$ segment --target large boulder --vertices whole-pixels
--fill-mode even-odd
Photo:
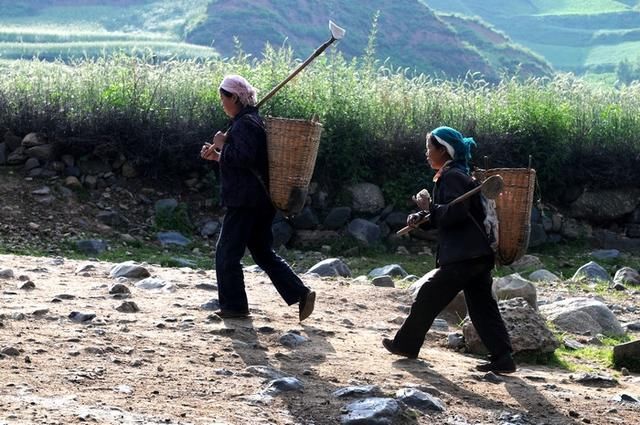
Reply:
[[[21,145],[26,148],[31,148],[31,147],[43,145],[47,143],[46,137],[42,134],[33,132],[27,134],[22,140]]]
[[[351,271],[347,265],[341,260],[337,258],[329,258],[318,263],[311,267],[306,273],[312,274],[316,274],[322,277],[335,277],[339,276],[344,277],[351,277]]]
[[[318,217],[310,207],[305,207],[300,213],[291,218],[290,222],[293,227],[297,230],[310,230],[314,229],[318,226],[319,222]]]
[[[602,302],[594,299],[586,298],[572,298],[540,306],[540,312],[560,330],[577,334],[584,334],[588,335],[605,334],[615,336],[621,336],[625,333],[620,323],[612,311]]]
[[[640,273],[636,270],[630,267],[623,267],[617,271],[614,277],[614,283],[616,284],[625,285],[640,286]]]
[[[525,279],[519,273],[515,273],[510,275],[495,279],[494,280],[492,289],[495,295],[498,300],[504,300],[521,297],[525,299],[534,310],[537,310],[537,291],[533,283]]]
[[[400,278],[405,278],[408,274],[400,265],[396,264],[392,264],[381,267],[376,268],[372,270],[368,273],[369,278],[373,278],[385,275]]]
[[[5,143],[8,151],[11,152],[21,146],[22,139],[14,134],[10,131],[6,131],[4,135],[2,142]]]
[[[514,353],[524,352],[533,353],[551,353],[561,345],[547,326],[543,317],[529,305],[524,298],[514,298],[499,302],[499,309],[510,337]],[[467,348],[470,352],[478,354],[486,354],[487,350],[468,316],[463,323],[463,333]]]
[[[634,188],[624,188],[611,190],[603,190],[595,192],[584,192],[571,206],[570,213],[572,217],[598,222],[605,222],[617,220],[633,212],[640,203],[640,189]]]
[[[324,220],[323,225],[326,229],[331,230],[337,230],[346,225],[351,217],[351,207],[335,207],[328,213]]]
[[[625,367],[633,372],[640,373],[640,339],[615,346],[613,350],[613,361],[616,367]]]
[[[354,238],[367,246],[372,245],[380,241],[381,235],[381,228],[376,224],[364,219],[358,218],[350,222],[347,228],[348,233]]]
[[[375,214],[380,212],[384,208],[385,204],[384,197],[380,188],[372,183],[359,183],[354,185],[349,186],[346,190],[350,193],[352,200],[352,207],[354,212],[368,214]]]
[[[578,281],[585,281],[589,283],[595,283],[599,281],[610,283],[611,279],[607,271],[601,266],[597,262],[592,261],[582,266],[576,271],[571,280]]]

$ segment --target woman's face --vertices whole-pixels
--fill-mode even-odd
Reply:
[[[238,97],[233,94],[228,97],[220,91],[220,96],[221,104],[226,115],[232,118],[236,116],[241,109],[240,105],[242,105],[238,101]]]
[[[427,136],[426,153],[426,157],[428,162],[432,169],[438,170],[444,165],[446,161],[450,159],[445,147],[441,145],[436,146],[431,142],[431,138]]]

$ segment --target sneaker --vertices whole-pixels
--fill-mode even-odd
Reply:
[[[315,302],[316,295],[314,291],[310,291],[300,299],[299,304],[299,320],[302,321],[310,316],[314,310]]]
[[[221,310],[223,309],[214,311],[214,314],[223,319],[239,319],[248,318],[250,315],[249,311]]]
[[[401,356],[406,357],[410,359],[415,359],[419,356],[416,354],[411,354],[397,349],[394,344],[393,340],[386,338],[382,339],[382,344],[390,353]]]
[[[508,373],[512,373],[516,371],[516,365],[510,353],[507,353],[498,357],[490,355],[489,358],[489,362],[482,364],[476,366],[476,370],[483,372],[490,372],[506,374]]]

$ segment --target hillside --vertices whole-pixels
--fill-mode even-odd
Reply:
[[[334,2],[321,2],[316,0],[294,1],[282,1],[268,0],[256,4],[249,0],[241,0],[232,2],[213,2],[208,8],[207,19],[188,33],[187,40],[192,43],[207,45],[211,44],[225,57],[234,53],[234,36],[239,40],[244,51],[259,56],[266,41],[274,45],[290,44],[300,56],[307,56],[318,45],[328,37],[327,23],[330,18],[347,29],[349,35],[340,42],[340,51],[349,57],[360,56],[366,51],[374,17],[379,13],[375,41],[376,55],[379,60],[383,61],[389,58],[391,66],[401,67],[438,76],[455,77],[464,76],[468,71],[479,72],[490,79],[496,79],[504,71],[513,75],[517,70],[524,75],[548,75],[552,72],[550,67],[544,60],[516,47],[507,39],[481,23],[461,18],[440,19],[433,11],[416,0],[402,1],[385,0],[344,2],[338,5]],[[522,62],[524,67],[517,66]]]
[[[424,3],[440,12],[459,13],[470,16],[477,16],[490,23],[507,34],[516,42],[529,48],[549,61],[556,69],[578,73],[591,72],[613,72],[621,60],[640,62],[640,0],[613,1],[594,1],[574,0],[559,2],[540,0],[521,0],[505,1],[493,0],[478,2],[474,0],[423,0]]]
[[[0,16],[0,60],[29,59],[35,57],[45,60],[63,59],[68,60],[89,57],[96,57],[117,52],[139,55],[148,55],[152,52],[156,59],[180,58],[185,59],[200,59],[217,57],[216,51],[209,46],[201,46],[184,43],[183,34],[204,12],[208,0],[172,0],[112,0],[104,2],[89,0],[78,2],[62,0],[31,0],[8,4],[3,1]]]
[[[0,20],[0,60],[38,57],[45,60],[93,57],[122,50],[139,55],[152,51],[156,58],[212,58],[219,52],[228,57],[236,52],[236,36],[244,51],[259,57],[267,43],[277,46],[288,44],[300,58],[308,55],[328,37],[327,22],[331,18],[348,30],[348,36],[339,45],[339,50],[347,57],[362,57],[367,49],[374,20],[378,16],[375,40],[375,58],[386,65],[443,78],[463,77],[468,71],[480,73],[487,79],[495,81],[504,73],[508,75],[549,75],[553,72],[547,62],[516,45],[481,22],[465,18],[439,17],[429,8],[417,0],[392,1],[388,0],[342,2],[326,2],[317,0],[215,1],[123,0],[74,2],[65,0],[31,0],[5,5]],[[491,40],[499,40],[495,46]]]

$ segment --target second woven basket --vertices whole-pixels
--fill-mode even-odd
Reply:
[[[527,251],[531,228],[531,215],[536,178],[536,171],[531,168],[496,168],[485,170],[476,170],[473,175],[483,180],[493,175],[500,175],[504,183],[503,192],[495,199],[499,225],[499,239],[497,256],[496,260],[499,264],[508,265],[521,258]]]
[[[272,117],[265,117],[269,163],[269,189],[273,204],[287,216],[299,213],[304,208],[310,182],[315,166],[322,129],[322,125],[318,121]]]

